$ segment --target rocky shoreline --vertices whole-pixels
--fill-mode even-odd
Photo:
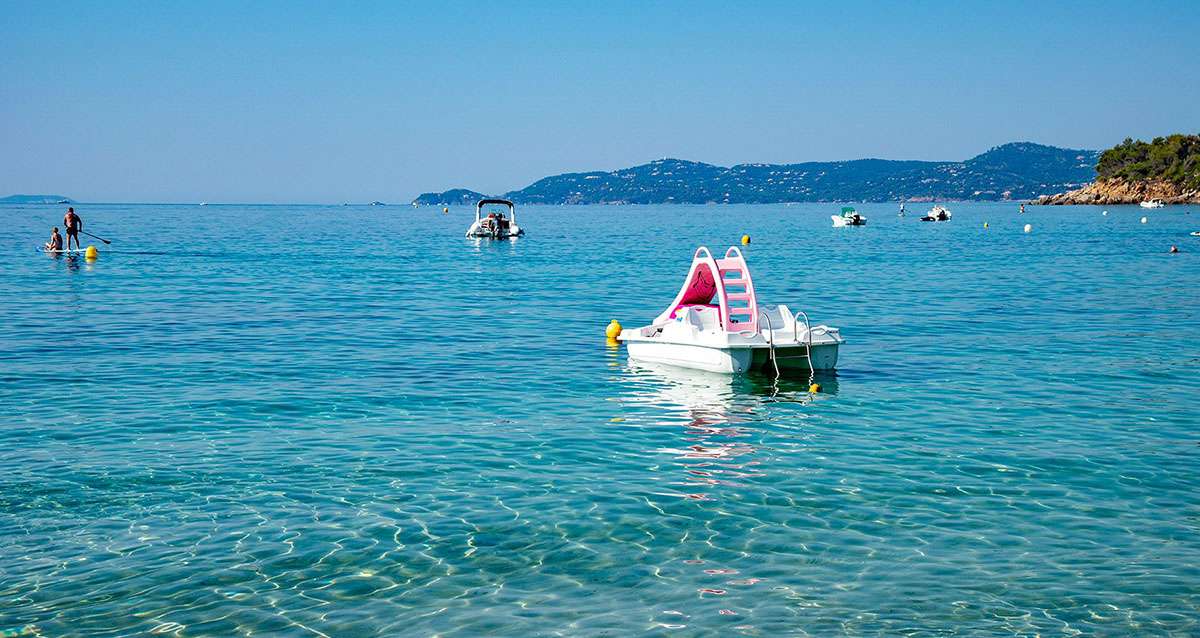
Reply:
[[[1200,190],[1185,190],[1173,183],[1165,180],[1149,180],[1133,182],[1121,179],[1109,178],[1102,178],[1082,188],[1054,195],[1042,196],[1032,203],[1040,205],[1108,205],[1131,204],[1157,199],[1167,204],[1200,204]]]

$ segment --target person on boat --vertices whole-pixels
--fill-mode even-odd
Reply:
[[[50,251],[60,251],[63,247],[63,240],[61,235],[60,235],[58,227],[54,227],[52,233],[50,240],[44,246],[45,250]]]
[[[66,247],[69,250],[71,246],[71,240],[74,239],[76,249],[81,247],[78,233],[83,229],[83,221],[74,211],[73,207],[69,207],[63,221],[67,237]]]

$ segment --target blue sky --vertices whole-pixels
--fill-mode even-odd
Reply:
[[[964,159],[1003,142],[1025,140],[1077,148],[1104,148],[1125,138],[1200,131],[1200,2],[1035,3],[1031,2],[777,3],[476,3],[110,2],[0,2],[0,193],[58,193],[89,201],[323,202],[406,201],[421,191],[461,187],[500,193],[556,172],[618,168],[669,156],[721,164],[861,158]]]

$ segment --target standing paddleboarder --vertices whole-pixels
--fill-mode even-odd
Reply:
[[[74,238],[75,246],[78,250],[81,246],[78,234],[83,229],[83,221],[74,211],[73,207],[69,207],[63,221],[67,238],[66,247],[69,251],[71,247],[71,240]]]

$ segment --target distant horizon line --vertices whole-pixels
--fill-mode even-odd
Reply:
[[[677,156],[667,156],[649,160],[630,166],[608,170],[600,169],[596,170],[570,171],[535,179],[533,183],[549,177],[603,173],[613,173],[658,163],[671,161],[710,166],[717,168],[728,169],[744,166],[795,166],[807,164],[841,164],[866,161],[905,162],[937,164],[962,163],[1003,147],[1026,144],[1060,150],[1093,153],[1102,151],[1098,149],[1072,148],[1028,140],[1015,140],[990,146],[986,150],[961,160],[891,159],[877,156],[848,159],[820,160],[810,160],[780,163],[770,162],[742,162],[729,165],[715,164],[699,160],[684,159]],[[105,204],[198,205],[202,203],[209,205],[270,205],[361,206],[371,205],[369,201],[361,204],[340,202],[332,203],[304,202],[166,202],[77,202],[90,205]],[[384,204],[391,206],[410,205],[415,199],[439,191],[420,192],[406,203]],[[459,190],[478,192],[466,187],[453,187],[440,192]],[[938,201],[1011,201],[1009,200],[947,200]],[[810,201],[780,202],[781,203],[823,203]],[[867,200],[835,200],[840,201],[867,203]],[[905,201],[935,201],[933,200],[887,200],[896,202]],[[54,204],[27,203],[23,205],[56,205]],[[641,204],[599,204],[603,205],[643,205]],[[521,205],[555,205],[527,203]],[[9,196],[21,196],[15,193]],[[566,204],[570,205],[586,205],[584,204]],[[30,195],[35,198],[41,195]]]
[[[917,199],[869,200],[846,199],[842,200],[813,200],[765,203],[761,202],[708,202],[702,203],[680,202],[639,203],[621,202],[558,204],[535,202],[524,203],[513,202],[524,207],[587,207],[648,206],[785,206],[808,204],[879,204],[922,203],[1033,203],[1034,199],[996,199],[992,200],[939,198],[921,198]],[[380,204],[362,203],[277,202],[98,202],[73,201],[69,204],[43,203],[8,203],[0,202],[0,206],[15,207],[133,206],[187,206],[198,207],[245,206],[299,206],[345,208],[363,207],[418,208],[461,207],[474,208],[477,204],[438,204],[414,205],[410,203],[384,203]]]

